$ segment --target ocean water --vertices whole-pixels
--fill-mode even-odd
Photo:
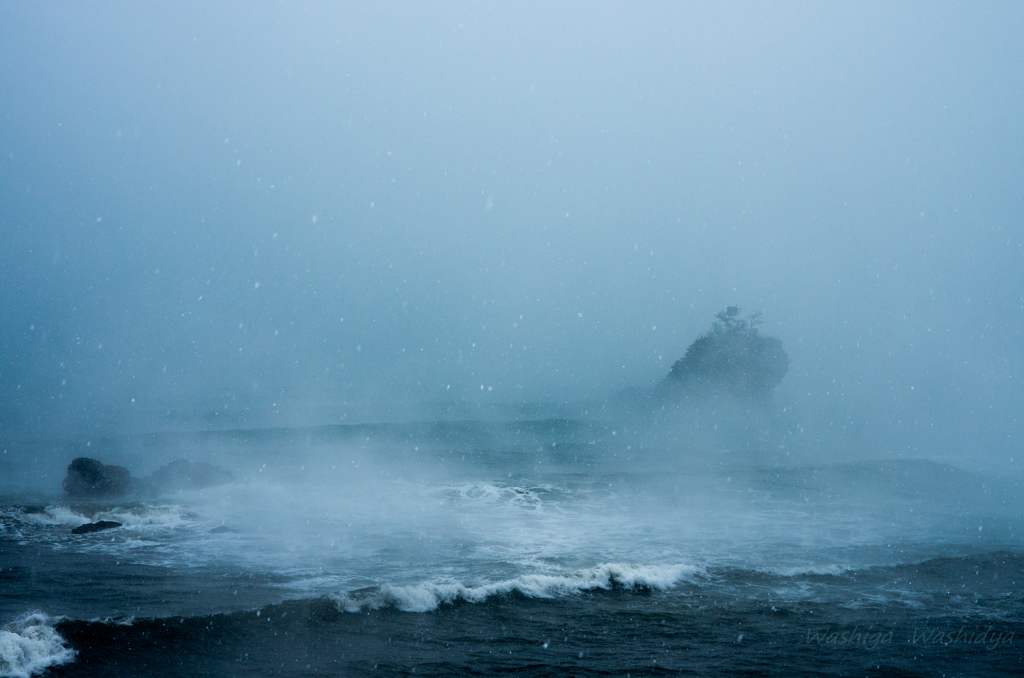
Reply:
[[[1024,670],[1024,515],[1019,484],[935,461],[900,459],[825,462],[742,448],[681,450],[672,437],[591,420],[561,420],[436,422],[152,435],[105,440],[93,448],[126,462],[138,476],[179,456],[221,464],[236,476],[233,484],[142,501],[75,503],[46,492],[0,498],[0,676],[537,675],[1020,675]],[[73,527],[100,519],[124,524],[116,530],[75,536]]]

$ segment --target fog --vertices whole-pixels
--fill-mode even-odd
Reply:
[[[0,434],[14,456],[26,441],[150,432],[560,413],[565,406],[589,413],[624,390],[652,388],[727,304],[765,313],[761,332],[781,339],[792,363],[774,401],[813,451],[828,460],[921,457],[1018,476],[1024,367],[1024,119],[1022,7],[1013,3],[726,4],[620,3],[241,4],[57,3],[0,6]]]

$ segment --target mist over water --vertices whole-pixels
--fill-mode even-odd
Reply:
[[[1024,268],[1023,9],[1013,3],[627,5],[614,3],[449,4],[8,4],[0,7],[0,576],[17,594],[0,601],[2,632],[28,650],[19,664],[0,652],[0,676],[106,670],[98,647],[125,662],[134,630],[118,645],[104,619],[170,620],[225,634],[186,637],[258,654],[264,618],[302,617],[331,628],[351,612],[367,613],[388,643],[406,627],[394,610],[437,613],[440,638],[466,622],[505,630],[504,609],[551,599],[552,629],[595,614],[594,629],[624,610],[643,617],[710,599],[756,638],[779,629],[745,604],[830,623],[908,624],[906,614],[1004,622],[1024,635],[1016,585],[1020,564]],[[790,364],[781,384],[764,400],[665,390],[670,369],[726,306],[761,315],[760,335],[780,339]],[[88,502],[62,496],[61,480],[76,456],[124,466],[141,479],[178,458],[220,465],[235,481],[218,487]],[[993,574],[962,600],[946,590],[966,572]],[[70,530],[102,519],[122,524],[94,539]],[[377,655],[347,664],[349,673],[370,672]],[[415,667],[429,654],[410,643],[405,665]],[[548,646],[549,627],[516,631]]]
[[[2,381],[5,428],[38,436],[61,430],[151,428],[203,411],[207,422],[336,421],[350,407],[361,419],[388,420],[396,404],[577,402],[656,382],[725,304],[766,311],[764,332],[782,339],[794,362],[778,399],[799,409],[805,424],[853,452],[867,445],[891,454],[970,456],[1006,471],[1021,434],[1016,418],[1021,364],[1021,139],[1016,8],[1009,4],[834,8],[615,6],[511,7],[453,4],[413,7],[73,6],[4,8],[3,144]]]

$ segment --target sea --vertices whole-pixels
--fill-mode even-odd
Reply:
[[[734,444],[685,428],[581,415],[577,417],[433,420],[406,422],[227,428],[113,435],[70,444],[6,441],[0,499],[0,676],[662,676],[951,676],[1024,675],[1024,515],[1020,479],[985,474],[965,463],[863,451],[859,457],[815,449],[815,444]],[[140,477],[179,457],[230,469],[235,483],[141,500],[73,502],[60,495],[60,472],[73,457],[86,455],[123,465]],[[49,460],[54,470],[31,490],[18,481]],[[72,528],[100,520],[118,521],[122,528],[75,535]]]

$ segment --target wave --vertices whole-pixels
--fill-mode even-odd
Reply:
[[[683,564],[654,566],[619,564],[603,564],[593,568],[585,569],[566,575],[552,575],[534,574],[477,586],[468,586],[458,583],[439,583],[431,582],[402,586],[388,585],[337,594],[330,596],[340,610],[352,613],[389,607],[408,612],[429,612],[443,605],[458,602],[481,603],[494,596],[516,593],[531,598],[553,598],[577,595],[586,591],[619,589],[634,590],[664,590],[672,588],[684,578],[701,572],[698,567]]]
[[[175,528],[191,523],[194,517],[184,506],[169,504],[150,505],[144,504],[132,504],[101,509],[86,507],[54,505],[28,511],[20,508],[8,515],[23,523],[46,527],[64,526],[74,528],[84,524],[103,520],[117,522],[128,528]]]
[[[776,566],[761,568],[756,570],[767,574],[776,575],[783,577],[797,577],[807,575],[841,575],[857,569],[853,565],[845,564],[811,564],[800,566]]]
[[[441,488],[441,496],[450,501],[480,504],[491,504],[495,505],[506,504],[534,510],[542,507],[546,500],[561,499],[564,492],[552,485],[540,485],[529,487],[499,485],[486,482],[480,481],[460,485]]]
[[[52,666],[57,666],[72,661],[76,652],[67,646],[64,639],[55,629],[53,625],[56,620],[38,612],[32,612],[24,615],[4,627],[0,632],[0,678],[25,678],[41,672]]]

